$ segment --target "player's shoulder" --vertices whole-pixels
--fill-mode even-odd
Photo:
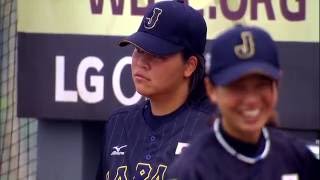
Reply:
[[[146,101],[143,101],[136,104],[128,106],[121,107],[113,111],[109,116],[107,120],[108,124],[109,124],[120,119],[121,120],[132,119],[132,117],[135,117],[135,114],[142,114],[143,109],[146,103]]]
[[[202,155],[207,151],[211,151],[211,149],[214,145],[215,147],[216,140],[214,132],[209,128],[197,136],[195,138],[191,143],[192,144],[190,147],[190,153],[195,155],[194,159],[195,158],[198,158],[196,157]]]
[[[288,133],[280,129],[276,128],[268,128],[269,133],[270,135],[270,139],[273,147],[279,151],[288,155],[292,155],[294,157],[299,157],[303,158],[313,156],[312,152],[310,150],[307,146],[307,142],[304,140]]]
[[[108,133],[112,131],[122,131],[122,129],[125,129],[130,127],[134,123],[136,123],[142,119],[143,109],[146,102],[144,101],[142,102],[140,102],[134,105],[122,107],[115,110],[110,114],[106,122],[105,123],[105,131]]]
[[[216,110],[216,106],[212,104],[208,98],[204,98],[200,101],[196,102],[189,102],[188,104],[190,109],[196,112],[201,113],[205,115],[212,115]]]
[[[280,129],[273,128],[269,128],[271,144],[271,148],[273,149],[273,154],[278,154],[278,158],[285,158],[285,161],[290,163],[292,166],[293,164],[300,169],[303,177],[306,177],[306,179],[320,179],[318,171],[320,164],[320,160],[316,159],[316,155],[307,147],[307,142],[295,136],[283,131]]]
[[[278,145],[284,146],[293,145],[297,145],[299,146],[303,145],[303,141],[300,139],[294,136],[289,134],[281,129],[273,127],[269,127],[268,129],[271,141],[275,144]]]
[[[146,103],[146,101],[141,101],[136,104],[128,106],[124,106],[117,109],[113,111],[112,112],[109,117],[111,117],[119,115],[126,114],[138,111],[141,111],[145,105]]]

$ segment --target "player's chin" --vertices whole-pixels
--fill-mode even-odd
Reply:
[[[145,87],[137,86],[135,86],[137,92],[143,96],[146,97],[150,97],[152,95],[152,91],[151,91]]]
[[[262,125],[257,123],[257,124],[244,125],[242,129],[246,132],[254,132],[252,133],[257,132],[261,131],[264,126]]]
[[[246,129],[246,131],[257,131],[261,130],[264,126],[267,120],[265,117],[261,116],[262,117],[250,118],[243,118],[242,124],[244,129]]]
[[[264,123],[260,121],[258,122],[257,122],[254,124],[247,125],[246,128],[245,126],[246,131],[254,133],[260,132],[263,128],[265,124],[266,123]]]

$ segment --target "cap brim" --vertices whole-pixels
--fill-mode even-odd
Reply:
[[[279,80],[281,77],[281,70],[275,67],[265,63],[261,62],[245,62],[245,63],[234,66],[223,71],[219,73],[212,77],[211,77],[216,85],[226,85],[239,79],[245,76],[252,74],[258,74],[263,75],[275,80]]]
[[[169,42],[147,33],[141,32],[136,32],[130,36],[121,41],[120,41],[119,45],[121,46],[125,46],[129,44],[131,44],[142,49],[147,52],[151,54],[158,55],[160,56],[172,54],[180,51],[184,48],[183,47]]]

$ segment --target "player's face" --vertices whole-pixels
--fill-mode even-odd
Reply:
[[[143,95],[152,99],[158,96],[164,95],[171,94],[178,91],[183,87],[187,87],[189,80],[188,80],[191,75],[193,71],[190,72],[190,68],[183,60],[182,53],[178,53],[166,56],[161,57],[150,54],[146,52],[141,49],[136,48],[133,53],[132,58],[132,75],[135,87],[138,92]]]
[[[275,105],[276,107],[278,92],[276,82],[268,77],[256,74],[250,74],[225,86],[220,86],[208,88],[210,97],[210,99],[217,103],[221,112],[222,118],[222,122],[224,129],[231,135],[246,142],[255,142],[260,135],[262,127],[263,127],[271,116],[273,116]]]

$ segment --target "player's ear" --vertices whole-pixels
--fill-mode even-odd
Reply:
[[[278,102],[278,97],[279,93],[278,95],[279,88],[278,90],[278,83],[280,82],[274,81],[273,80],[272,86],[273,98],[272,96],[273,100],[273,105],[275,108]]]
[[[196,70],[198,64],[198,60],[196,56],[190,56],[186,62],[185,65],[184,76],[187,77],[191,77],[192,73]]]
[[[216,88],[211,82],[208,77],[205,77],[204,81],[207,95],[212,103],[216,103],[217,97],[216,92]]]

